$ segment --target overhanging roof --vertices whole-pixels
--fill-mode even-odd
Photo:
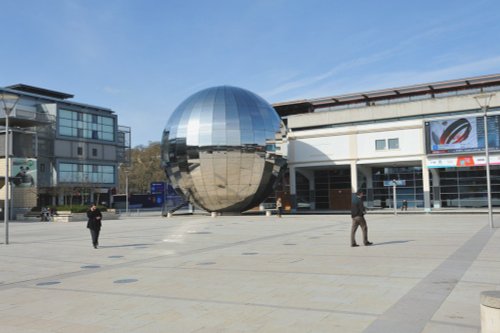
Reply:
[[[491,75],[479,76],[462,79],[452,80],[406,86],[395,88],[386,89],[357,93],[302,100],[274,103],[273,106],[281,116],[303,113],[314,112],[315,107],[324,107],[355,103],[368,103],[376,100],[397,98],[405,96],[413,96],[429,94],[433,94],[450,91],[477,88],[495,85],[500,85],[500,74],[493,74]]]
[[[75,96],[70,94],[69,94],[52,90],[37,87],[24,84],[16,84],[9,86],[5,87],[5,88],[29,93],[39,95],[55,98],[60,99],[67,99],[72,98]]]

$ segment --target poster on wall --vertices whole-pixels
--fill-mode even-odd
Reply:
[[[430,158],[427,162],[427,168],[446,168],[461,167],[465,167],[486,166],[486,156],[478,156],[466,155],[464,156],[449,156],[441,158]],[[489,165],[500,165],[500,156],[489,156]]]
[[[36,187],[37,166],[36,159],[30,158],[12,158],[12,167],[11,174],[13,178],[12,182],[14,186],[19,187]]]
[[[484,136],[485,134],[483,117],[463,117],[459,118],[431,121],[425,123],[426,130],[427,150],[428,154],[437,154],[456,153],[478,151],[484,150],[485,144]],[[500,116],[497,115],[488,117],[488,141],[490,150],[500,150]]]
[[[477,125],[475,117],[466,117],[468,118],[463,118],[448,120],[436,121],[430,122],[430,131],[431,147],[432,151],[448,151],[452,150],[457,151],[462,151],[468,149],[474,149],[478,147],[477,134]]]

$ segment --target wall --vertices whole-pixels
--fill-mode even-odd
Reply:
[[[348,123],[364,121],[369,121],[414,116],[431,116],[435,114],[454,112],[458,110],[475,110],[479,112],[480,107],[473,97],[474,94],[448,97],[445,97],[384,105],[379,105],[340,110],[310,113],[297,115],[288,117],[288,128],[310,127],[322,125]],[[500,94],[496,94],[490,101],[490,107],[496,107],[500,106]]]
[[[291,133],[289,137],[289,149],[288,154],[290,164],[309,165],[320,163],[327,163],[331,165],[340,164],[349,164],[351,160],[358,160],[362,159],[368,162],[375,159],[408,157],[419,160],[425,153],[423,120],[411,120],[353,126],[323,130],[314,130]],[[386,140],[392,138],[399,138],[399,149],[376,151],[375,146],[375,140],[380,139]]]

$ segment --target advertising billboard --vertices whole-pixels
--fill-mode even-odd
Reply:
[[[483,117],[465,117],[443,120],[429,121],[425,123],[427,154],[439,154],[456,153],[480,151],[484,150],[485,145],[484,136],[484,124]],[[490,150],[500,150],[500,115],[488,117],[488,141]]]
[[[30,158],[12,158],[12,167],[11,174],[13,177],[12,183],[13,183],[15,187],[35,187],[37,178],[37,166],[36,159]]]

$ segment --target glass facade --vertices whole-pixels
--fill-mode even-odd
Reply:
[[[323,170],[317,170],[314,172],[315,188],[315,195],[316,209],[349,209],[352,191],[351,190],[351,177],[349,168],[339,168],[341,169]]]
[[[435,186],[434,191],[436,198],[439,198],[442,207],[488,207],[487,196],[487,183],[485,167],[464,167],[462,168],[457,168],[439,169],[440,186]],[[492,206],[500,206],[500,166],[492,165],[490,169],[492,200]]]
[[[62,136],[108,141],[115,141],[115,119],[111,117],[80,112],[60,109],[58,111],[58,134]]]
[[[315,191],[310,190],[309,180],[299,172],[296,172],[296,205],[298,210],[302,210],[311,209],[311,201],[314,201]]]
[[[377,168],[372,168],[373,192],[373,206],[384,208],[393,208],[394,204],[393,190],[393,186],[384,186],[384,181],[397,180],[404,180],[405,185],[397,186],[396,196],[397,202],[397,207],[401,207],[402,200],[406,200],[408,203],[408,207],[413,207],[424,208],[424,199],[422,173],[422,167],[412,166],[414,167],[395,167],[385,168],[381,167]]]
[[[487,183],[485,167],[481,166],[469,167],[435,169],[437,176],[429,174],[430,184],[430,202],[443,208],[484,208],[488,206]],[[418,166],[405,166],[403,167],[372,167],[372,188],[368,188],[365,180],[359,181],[359,188],[365,190],[367,204],[374,208],[394,208],[393,186],[385,186],[384,182],[395,180],[404,181],[403,185],[398,185],[396,190],[397,208],[401,208],[403,200],[407,200],[409,208],[425,208],[422,167]],[[335,169],[314,171],[314,190],[309,190],[309,181],[297,171],[296,176],[296,187],[297,209],[310,208],[311,201],[315,203],[315,209],[322,210],[345,210],[350,208],[349,198],[351,194],[350,168],[337,168]],[[500,207],[500,165],[491,165],[490,170],[492,202],[493,207]]]
[[[61,183],[78,183],[115,184],[115,166],[111,165],[80,164],[74,163],[59,163],[58,172],[58,181]]]

